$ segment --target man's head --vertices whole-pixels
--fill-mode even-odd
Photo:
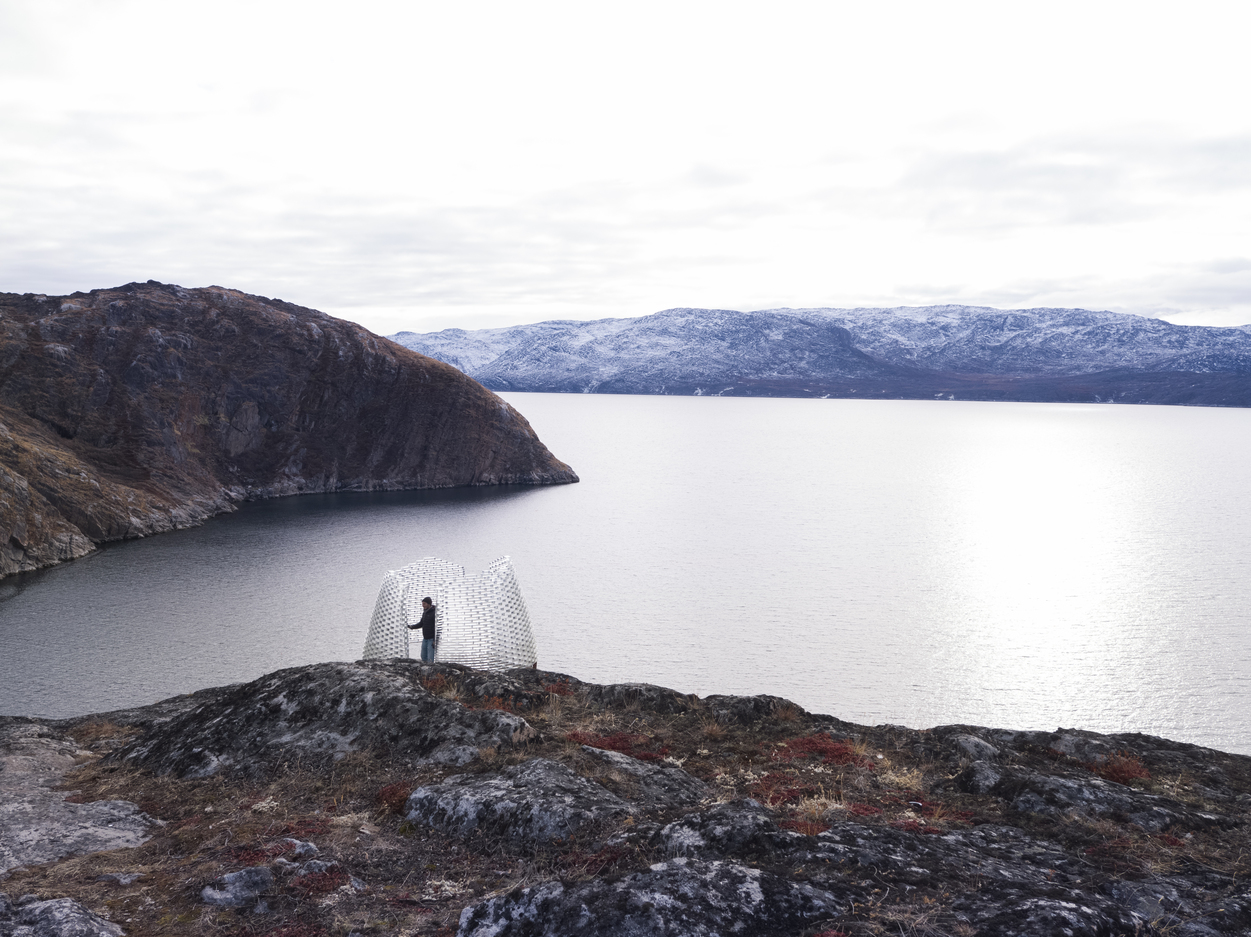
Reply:
[[[430,597],[424,597],[421,601],[423,607],[428,608],[432,607],[433,603]]]

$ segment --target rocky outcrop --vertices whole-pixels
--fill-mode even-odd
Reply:
[[[581,750],[604,764],[610,774],[634,788],[636,799],[660,808],[669,809],[693,806],[711,795],[711,790],[706,784],[692,777],[680,768],[641,760],[621,752],[606,750],[584,745]]]
[[[65,296],[0,294],[0,576],[82,556],[100,542],[193,526],[245,499],[324,491],[420,488],[505,484],[546,484],[576,481],[576,475],[544,447],[521,414],[457,370],[319,311],[218,287],[188,289],[152,282]]]
[[[555,881],[519,890],[463,910],[457,937],[561,937],[574,933],[597,937],[644,934],[660,937],[714,937],[723,933],[754,937],[803,933],[822,920],[833,922],[848,903],[814,887],[737,863],[674,859],[616,881],[595,881],[571,887]]]
[[[1138,734],[1107,736],[1074,730],[1047,732],[1022,732],[971,727],[941,727],[932,732],[946,761],[962,768],[942,785],[953,790],[998,798],[1014,812],[1060,820],[1076,817],[1123,820],[1151,833],[1230,829],[1244,824],[1243,811],[1251,805],[1251,796],[1238,792],[1240,783],[1228,772],[1232,764],[1239,774],[1246,769],[1240,760],[1201,747]],[[1149,760],[1156,772],[1176,771],[1178,775],[1190,775],[1190,788],[1201,793],[1204,810],[1174,798],[1138,790],[1124,782],[1149,774],[1144,759]],[[1045,753],[1042,763],[1021,758],[1023,752]],[[1106,776],[1092,775],[1092,768],[1103,770]]]
[[[137,846],[148,840],[153,822],[136,804],[122,800],[97,800],[86,804],[66,801],[67,791],[56,789],[65,774],[89,754],[71,739],[41,723],[14,719],[0,720],[0,876],[14,868],[52,861],[68,856]]]
[[[854,725],[771,696],[702,698],[640,684],[595,685],[535,669],[490,674],[456,666],[393,660],[312,665],[142,708],[63,722],[12,719],[0,747],[20,761],[36,742],[60,758],[45,771],[12,775],[19,800],[24,784],[49,793],[74,759],[85,764],[69,777],[81,806],[107,808],[123,794],[144,805],[145,844],[100,853],[99,865],[59,874],[56,849],[8,870],[20,908],[0,903],[0,931],[34,904],[61,901],[97,915],[124,908],[138,933],[157,932],[167,914],[229,931],[242,923],[264,933],[457,933],[461,937],[579,934],[758,935],[881,937],[903,933],[987,937],[1203,937],[1251,934],[1251,758],[1139,734],[1106,735],[1074,729],[1026,732],[962,725],[928,729]],[[46,823],[58,823],[57,805],[49,803]],[[40,817],[24,819],[35,840]]]
[[[354,664],[321,664],[278,671],[252,682],[229,688],[201,705],[148,731],[144,736],[114,753],[112,759],[160,774],[186,778],[210,777],[220,772],[233,777],[270,778],[295,763],[314,768],[327,765],[352,751],[370,751],[416,763],[463,765],[476,759],[481,748],[506,749],[521,745],[537,734],[521,716],[497,710],[472,710],[432,694],[414,677],[414,671],[395,671],[379,661]]]
[[[752,799],[717,805],[662,828],[658,838],[667,851],[706,860],[732,857],[766,867],[786,866],[811,870],[806,880],[838,892],[846,901],[871,902],[879,882],[886,878],[907,890],[928,889],[965,877],[980,883],[953,906],[953,916],[964,925],[998,934],[1039,934],[1068,932],[1080,934],[1135,934],[1143,922],[1112,896],[1089,893],[1078,884],[1089,874],[1089,867],[1054,843],[1032,838],[1015,827],[986,824],[971,830],[929,836],[888,827],[868,833],[864,824],[838,820],[827,830],[813,836],[779,828],[773,813]]]
[[[576,834],[582,826],[598,822],[623,819],[632,812],[623,800],[565,766],[540,758],[507,768],[496,775],[453,775],[438,784],[416,788],[407,800],[408,821],[425,824],[463,836],[485,831],[525,847],[556,842]]]
[[[71,899],[38,900],[36,896],[25,896],[12,903],[5,894],[0,893],[0,937],[120,937],[124,933],[121,927],[92,912]]]

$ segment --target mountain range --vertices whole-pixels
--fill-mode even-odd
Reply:
[[[945,305],[924,307],[775,309],[751,312],[715,309],[676,308],[641,317],[587,321],[557,320],[500,328],[419,333],[403,331],[389,337],[397,343],[456,367],[492,390],[511,391],[750,396],[802,396],[1101,402],[1251,406],[1251,325],[1232,328],[1186,326],[1130,314],[1054,308],[1003,310],[986,307]]]

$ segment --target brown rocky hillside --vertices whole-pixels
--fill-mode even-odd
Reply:
[[[518,411],[456,369],[316,310],[219,287],[191,289],[151,281],[66,296],[0,294],[0,577],[84,555],[101,542],[192,526],[244,499],[336,490],[405,489],[497,484],[551,484],[577,481],[573,470],[550,453]]]

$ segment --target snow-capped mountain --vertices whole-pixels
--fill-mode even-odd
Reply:
[[[804,396],[953,397],[968,399],[1071,400],[1251,405],[1251,327],[1227,328],[1184,326],[1128,314],[1051,308],[1011,310],[951,305],[881,309],[777,309],[754,312],[675,308],[644,317],[588,321],[556,320],[505,328],[395,334],[391,339],[456,367],[492,389],[526,391]]]

